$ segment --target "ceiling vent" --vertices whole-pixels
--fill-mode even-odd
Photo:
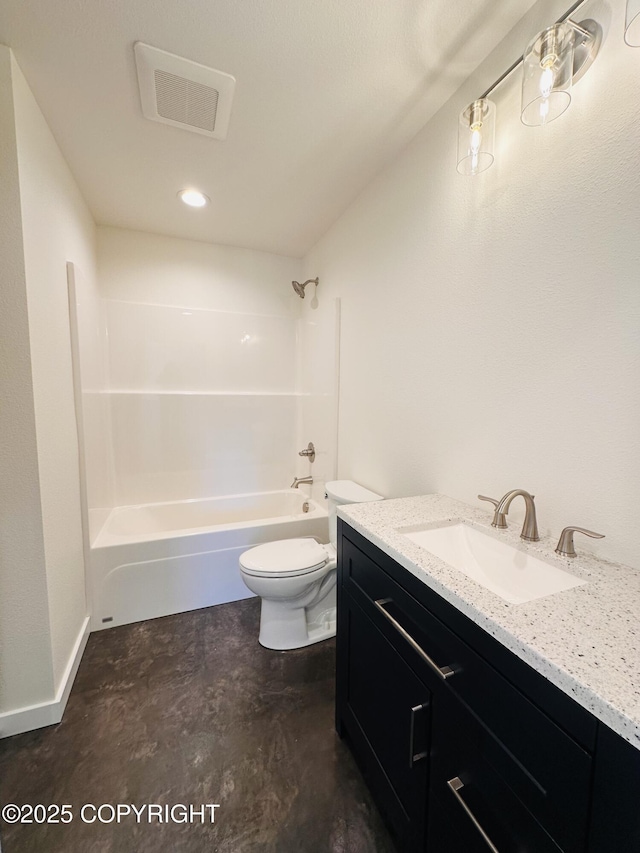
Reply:
[[[217,139],[226,139],[235,84],[235,77],[138,42],[134,47],[143,115],[149,119],[202,134]]]

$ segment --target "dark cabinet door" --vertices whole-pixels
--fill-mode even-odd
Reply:
[[[501,853],[551,853],[584,851],[584,832],[577,828],[575,838],[568,834],[568,847],[557,843],[514,793],[510,784],[516,764],[504,749],[460,703],[443,692],[436,697],[432,715],[433,733],[432,737],[431,788],[428,853],[486,853],[491,850]]]
[[[344,659],[338,662],[343,674],[338,690],[338,725],[351,741],[379,805],[397,837],[402,851],[424,851],[427,802],[431,698],[430,693],[392,646],[357,605],[345,593],[341,598],[341,611]]]
[[[595,766],[595,777],[589,853],[611,853],[619,851],[626,853],[638,853],[640,849],[640,750],[603,725],[599,732]]]

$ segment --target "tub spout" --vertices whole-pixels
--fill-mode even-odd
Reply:
[[[309,477],[305,477],[299,478],[295,477],[293,482],[289,488],[297,488],[301,484],[307,484],[312,485],[313,481],[312,477],[308,476]]]

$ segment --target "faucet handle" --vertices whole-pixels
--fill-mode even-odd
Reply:
[[[581,533],[590,537],[598,539],[605,538],[604,534],[599,534],[577,526],[570,526],[563,529],[558,542],[555,552],[560,555],[573,558],[577,556],[574,545],[573,536],[575,532]]]
[[[316,454],[315,449],[313,442],[309,442],[307,447],[299,452],[298,455],[302,457],[308,457],[310,462],[313,463],[315,459]]]
[[[481,495],[477,495],[478,499],[492,503],[495,510],[492,526],[499,529],[506,529],[508,526],[506,520],[506,514],[497,512],[500,501],[490,497]]]
[[[479,500],[486,501],[492,503],[496,509],[498,508],[499,502],[500,501],[487,496],[479,495],[477,496]]]

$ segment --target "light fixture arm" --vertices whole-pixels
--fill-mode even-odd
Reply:
[[[594,35],[590,31],[568,17],[566,20],[574,30],[575,32],[579,34],[585,38],[590,38]]]

